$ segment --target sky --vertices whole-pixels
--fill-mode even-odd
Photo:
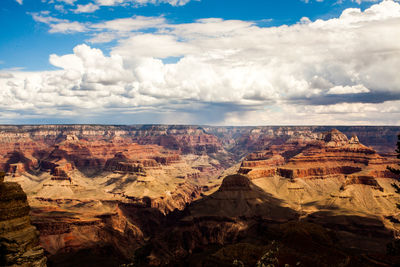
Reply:
[[[400,2],[395,0],[147,0],[0,0],[0,124],[47,124],[66,123],[115,124],[161,124],[243,125],[400,125]]]

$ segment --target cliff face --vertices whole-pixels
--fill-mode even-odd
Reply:
[[[257,185],[269,193],[287,203],[294,209],[306,214],[317,210],[334,208],[343,212],[356,214],[360,212],[371,215],[382,214],[395,214],[398,199],[391,184],[396,182],[398,178],[394,174],[387,170],[387,166],[395,166],[400,161],[393,157],[381,156],[372,148],[361,144],[357,136],[353,135],[350,139],[345,135],[337,130],[332,130],[321,134],[314,140],[310,140],[298,146],[297,153],[286,153],[287,149],[291,149],[290,140],[280,145],[276,145],[267,150],[251,154],[243,161],[239,172],[245,174]],[[280,156],[284,156],[284,160],[277,161]]]
[[[290,179],[302,178],[307,179],[320,179],[339,176],[346,177],[351,174],[357,174],[362,176],[371,175],[377,178],[391,177],[389,173],[386,169],[387,165],[396,164],[397,160],[393,158],[384,157],[378,154],[375,150],[360,143],[358,137],[354,136],[349,140],[346,135],[335,129],[328,132],[320,134],[315,140],[310,140],[306,143],[297,146],[297,154],[292,155],[288,155],[287,151],[291,149],[290,140],[281,145],[276,145],[265,151],[249,154],[242,163],[240,172],[248,174],[252,178],[258,178],[260,170],[264,171],[269,170],[272,176],[276,174],[282,177]]]
[[[29,207],[26,194],[22,190],[21,186],[16,183],[3,182],[3,176],[0,172],[0,266],[32,266],[39,267],[46,266],[46,260],[43,249],[40,247],[39,242],[38,233],[35,227],[31,225],[29,215]]]
[[[375,149],[379,153],[393,153],[397,140],[397,136],[400,131],[400,126],[334,126],[336,127],[328,126],[259,126],[257,127],[204,127],[208,132],[217,136],[228,150],[232,152],[239,158],[245,156],[250,152],[268,149],[275,145],[290,144],[300,145],[301,146],[311,141],[312,142],[321,137],[321,133],[330,131],[336,129],[347,136],[351,136],[356,133],[360,142]]]
[[[91,142],[105,140],[109,141],[127,138],[141,144],[154,144],[159,145],[168,149],[179,150],[186,154],[192,153],[196,154],[209,153],[214,153],[223,150],[222,144],[216,136],[205,132],[203,128],[196,126],[175,126],[153,125],[143,126],[139,125],[135,126],[76,125],[47,125],[45,126],[0,126],[0,142],[11,144],[14,148],[17,142],[19,147],[36,147],[35,143],[29,142],[26,140],[32,140],[39,143],[39,148],[43,142],[48,145],[53,145],[63,140],[70,142],[77,141],[83,139]]]

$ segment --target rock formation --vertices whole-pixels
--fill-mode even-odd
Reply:
[[[39,267],[46,266],[46,260],[43,249],[40,247],[39,242],[38,233],[35,227],[31,225],[29,215],[29,207],[26,194],[22,190],[21,186],[16,183],[3,182],[4,177],[4,173],[0,173],[0,266],[30,266]]]
[[[121,264],[141,255],[151,264],[172,263],[195,257],[197,252],[207,254],[207,264],[233,264],[222,259],[229,254],[236,255],[237,250],[257,252],[254,257],[261,257],[264,249],[271,249],[270,240],[277,238],[290,257],[301,257],[303,262],[312,265],[326,264],[331,260],[329,250],[336,264],[341,264],[341,256],[353,259],[351,255],[336,246],[335,242],[346,248],[353,245],[365,253],[383,253],[380,249],[399,230],[396,204],[400,199],[391,185],[396,177],[385,168],[398,163],[392,152],[399,127],[338,127],[338,131],[331,127],[313,126],[289,127],[211,127],[164,125],[105,126],[101,125],[45,125],[41,126],[0,126],[0,170],[7,172],[6,180],[19,183],[27,194],[32,210],[32,221],[40,232],[40,242],[50,257],[50,263],[76,265],[66,259],[79,259],[81,266],[85,264],[83,253],[96,255],[85,262],[91,262],[97,258],[105,264],[107,258],[115,264]],[[311,258],[297,254],[295,244],[304,247],[296,238],[304,239]],[[320,252],[327,259],[321,259],[313,252],[316,247],[324,247]],[[355,259],[353,266],[370,266],[362,261]],[[336,225],[342,231],[336,232]],[[219,250],[212,250],[215,244]]]
[[[372,214],[377,214],[395,213],[397,199],[392,188],[391,183],[395,182],[393,175],[387,170],[387,166],[396,164],[397,159],[390,157],[384,157],[375,152],[372,148],[362,145],[355,135],[350,140],[342,133],[336,130],[332,130],[321,134],[318,138],[299,148],[296,154],[288,157],[284,150],[291,147],[285,143],[274,147],[269,150],[250,154],[243,162],[239,172],[247,175],[257,185],[277,198],[290,204],[292,208],[308,213],[323,207],[341,209],[354,213],[362,212]],[[278,155],[286,155],[284,162],[276,160]]]
[[[280,203],[280,201],[276,199],[252,183],[246,176],[239,174],[225,176],[218,191],[202,199],[190,208],[190,214],[194,217],[205,217],[209,216],[222,217],[252,217],[259,216],[269,220],[284,221],[296,218],[294,212]]]

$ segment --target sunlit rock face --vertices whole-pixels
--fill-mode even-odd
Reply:
[[[0,266],[35,266],[39,267],[46,266],[46,258],[44,255],[44,251],[39,244],[38,232],[35,227],[31,225],[29,214],[30,207],[29,207],[26,194],[22,190],[21,186],[16,183],[6,182],[3,181],[4,175],[0,172]]]
[[[287,143],[272,147],[267,150],[251,154],[243,161],[239,172],[245,174],[257,185],[274,196],[285,201],[289,206],[306,214],[323,209],[332,209],[341,210],[352,213],[367,213],[371,215],[380,214],[384,215],[396,212],[396,203],[398,198],[391,184],[396,181],[397,177],[387,169],[387,166],[396,166],[398,162],[397,158],[379,155],[373,148],[361,144],[357,136],[354,135],[350,138],[335,129],[328,132],[322,133],[315,139],[310,141],[306,144],[299,145],[297,153],[288,157],[286,153]],[[285,156],[285,161],[277,161],[278,155]]]
[[[323,133],[317,138],[305,144],[298,146],[297,154],[288,157],[286,153],[290,148],[287,143],[277,146],[273,146],[268,150],[260,152],[249,154],[242,163],[240,172],[248,174],[251,177],[258,176],[259,171],[264,171],[267,176],[278,175],[290,179],[302,178],[307,179],[320,179],[338,176],[346,177],[352,174],[371,175],[377,178],[394,177],[386,168],[387,165],[396,164],[396,159],[383,157],[376,152],[373,148],[361,145],[356,135],[349,140],[346,135],[335,129],[329,132]]]

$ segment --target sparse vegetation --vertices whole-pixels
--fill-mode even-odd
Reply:
[[[236,259],[233,261],[233,265],[236,266],[240,267],[244,267],[244,263],[241,261]]]
[[[387,254],[390,255],[399,255],[400,253],[400,240],[398,239],[394,239],[391,243],[387,244]],[[398,136],[397,148],[396,150],[397,154],[397,158],[400,159],[400,133]],[[399,175],[400,175],[400,168],[395,168],[388,166],[387,168],[393,173]],[[400,188],[397,184],[393,183],[391,185],[395,188],[395,192],[399,194],[400,194]],[[400,203],[396,203],[397,210],[398,209],[400,209]]]
[[[261,258],[258,262],[257,261],[256,267],[273,267],[278,266],[279,262],[277,257],[278,257],[279,248],[275,242],[276,241],[272,241],[272,248],[267,251]]]
[[[394,168],[390,166],[388,166],[387,169],[391,171],[393,173],[397,175],[400,175],[400,168]],[[398,136],[397,149],[395,150],[397,153],[397,158],[400,159],[400,133]],[[393,183],[391,184],[397,194],[400,194],[400,187],[395,183]],[[400,205],[398,204],[397,203],[397,208],[400,209]],[[399,165],[400,167],[400,164]]]
[[[258,262],[257,261],[256,267],[273,267],[280,266],[278,258],[279,248],[278,244],[274,241],[272,241],[271,246],[271,247],[261,258]],[[288,264],[284,264],[285,267],[290,267],[290,265]],[[300,262],[298,262],[297,261],[296,266],[300,266]]]
[[[400,165],[399,163],[399,168],[395,168],[388,166],[388,168],[391,172],[395,174],[400,175]],[[397,149],[395,150],[397,153],[397,158],[400,159],[400,133],[398,136],[397,147]],[[399,186],[395,185],[394,187],[396,188],[396,192],[399,193],[400,193],[400,189]]]

